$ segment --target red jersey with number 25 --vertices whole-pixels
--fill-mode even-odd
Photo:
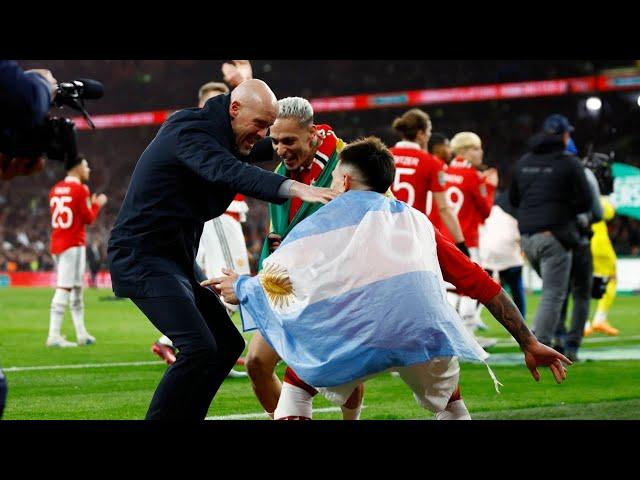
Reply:
[[[417,143],[406,141],[400,141],[390,150],[394,157],[396,172],[394,182],[391,188],[395,197],[420,211],[431,218],[431,211],[438,211],[432,207],[433,199],[429,192],[440,192],[445,190],[444,163],[436,157],[422,150]]]
[[[93,223],[100,209],[99,205],[91,202],[89,189],[76,178],[67,176],[64,180],[59,182],[50,190],[49,197],[52,230],[51,239],[51,254],[56,255],[72,247],[85,245],[86,240],[85,225]]]
[[[456,158],[445,168],[446,190],[446,200],[458,218],[466,244],[470,248],[479,247],[479,227],[489,215],[493,204],[495,187],[486,182],[484,178],[473,166],[470,162],[460,158]],[[449,240],[453,241],[452,236],[444,226],[441,231]]]

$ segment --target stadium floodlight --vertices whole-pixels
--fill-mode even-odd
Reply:
[[[636,102],[639,107],[640,105],[640,95],[638,95]]]
[[[586,108],[590,111],[595,112],[600,110],[602,106],[602,101],[597,97],[589,97],[586,101]]]

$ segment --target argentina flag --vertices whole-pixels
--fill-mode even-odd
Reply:
[[[425,215],[404,203],[375,192],[351,190],[330,202],[292,229],[275,252],[265,259],[262,272],[256,277],[241,276],[235,283],[235,294],[239,298],[244,331],[258,330],[284,361],[306,382],[315,387],[337,386],[390,368],[425,362],[435,357],[451,356],[482,361],[489,356],[468,333],[447,301],[437,254],[433,227]]]

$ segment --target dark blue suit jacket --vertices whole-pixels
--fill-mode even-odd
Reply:
[[[126,196],[111,234],[108,246],[108,258],[114,292],[118,296],[136,298],[166,296],[192,296],[192,285],[202,279],[195,263],[195,258],[204,222],[223,214],[237,193],[276,203],[282,203],[286,200],[277,196],[278,189],[286,178],[247,163],[248,161],[270,159],[273,151],[269,144],[264,152],[268,152],[267,158],[244,157],[236,149],[228,111],[231,97],[227,94],[211,98],[202,109],[195,108],[182,110],[169,117],[137,162]]]

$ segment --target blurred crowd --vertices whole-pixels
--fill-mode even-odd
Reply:
[[[268,82],[279,97],[292,95],[312,98],[353,94],[567,77],[593,74],[601,69],[627,65],[629,62],[557,61],[503,62],[495,61],[326,61],[308,62],[288,60],[268,61],[253,61],[254,76]],[[441,132],[450,137],[461,129],[477,132],[483,140],[486,162],[500,171],[500,190],[509,186],[513,164],[526,149],[526,142],[549,112],[559,112],[569,117],[576,127],[575,142],[582,157],[594,142],[597,152],[616,151],[616,160],[640,166],[640,138],[637,134],[639,114],[621,95],[608,94],[600,118],[589,115],[574,96],[423,106],[432,118],[434,132]],[[173,61],[89,60],[57,61],[31,60],[20,62],[24,69],[46,64],[60,81],[80,77],[94,77],[105,83],[105,98],[86,104],[90,114],[100,114],[194,107],[199,86],[210,80],[221,80],[220,61],[183,60]],[[61,163],[50,161],[42,174],[0,183],[0,271],[44,271],[53,269],[53,261],[49,253],[50,217],[48,201],[48,190],[65,175]],[[87,245],[97,245],[105,269],[107,239],[123,199],[137,159],[157,131],[158,126],[79,131],[79,151],[85,154],[92,169],[89,185],[92,192],[108,194],[109,201],[93,226],[87,228]],[[392,120],[407,108],[393,108],[316,114],[316,122],[330,124],[342,139],[349,141],[365,135],[377,135],[390,146],[398,140],[391,127]],[[253,272],[269,224],[267,204],[248,198],[250,210],[243,226]],[[618,215],[609,225],[611,239],[618,255],[640,256],[640,222]],[[59,113],[75,117],[71,111]],[[263,168],[272,168],[276,165],[266,164]]]

